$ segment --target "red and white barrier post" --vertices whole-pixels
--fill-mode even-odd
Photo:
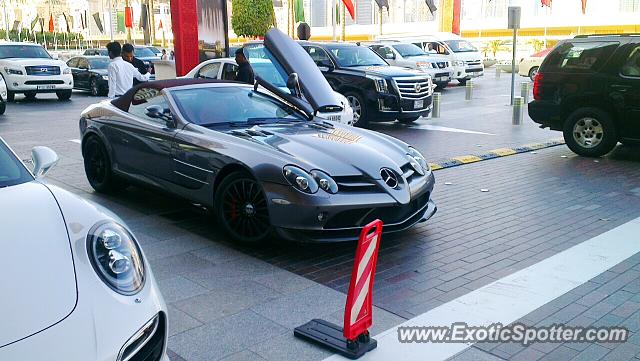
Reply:
[[[383,223],[379,220],[375,220],[363,228],[359,237],[354,264],[347,296],[344,318],[344,327],[319,319],[314,319],[304,325],[297,327],[294,331],[294,335],[322,345],[351,359],[357,359],[377,346],[377,342],[371,338],[368,330],[372,324],[372,293],[379,246],[381,238]]]

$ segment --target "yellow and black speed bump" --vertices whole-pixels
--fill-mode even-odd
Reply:
[[[486,153],[475,155],[467,155],[455,157],[435,163],[429,163],[433,171],[477,162],[485,160],[508,156],[537,150],[556,146],[565,144],[564,139],[560,138],[559,139],[555,139],[542,143],[533,143],[513,148],[501,148],[492,150]]]

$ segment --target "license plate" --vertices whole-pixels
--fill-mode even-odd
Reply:
[[[39,90],[47,90],[56,89],[56,86],[54,85],[38,85],[37,88]]]
[[[416,100],[414,104],[414,109],[419,109],[423,108],[424,104],[424,100]]]

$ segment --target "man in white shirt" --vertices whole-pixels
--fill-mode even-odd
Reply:
[[[133,80],[134,78],[140,81],[149,81],[150,73],[144,75],[139,72],[132,64],[125,61],[121,57],[122,48],[119,42],[112,42],[106,45],[111,62],[108,67],[108,84],[109,90],[108,94],[109,98],[115,98],[121,96],[126,92],[133,87]]]

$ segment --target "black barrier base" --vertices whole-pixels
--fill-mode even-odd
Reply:
[[[294,336],[314,342],[342,355],[350,359],[357,359],[364,355],[365,353],[374,349],[377,347],[377,341],[367,336],[362,335],[357,342],[349,342],[343,335],[343,328],[332,323],[319,319],[313,319],[307,323],[294,329]]]

